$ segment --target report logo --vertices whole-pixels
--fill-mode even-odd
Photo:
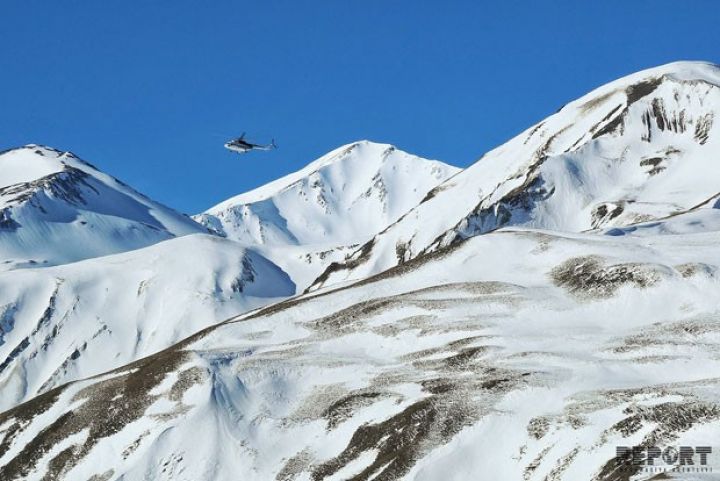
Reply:
[[[712,472],[711,459],[714,452],[711,446],[669,446],[665,447],[653,446],[617,446],[615,459],[618,466],[635,472],[683,472],[706,473]]]

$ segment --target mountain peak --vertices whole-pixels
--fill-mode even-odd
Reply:
[[[31,144],[0,153],[0,255],[5,261],[0,270],[35,264],[50,265],[66,263],[94,256],[110,254],[146,246],[172,237],[207,231],[185,216],[149,199],[128,186],[83,161],[73,154],[41,145]]]
[[[641,70],[620,78],[615,81],[608,84],[634,82],[646,78],[654,77],[658,78],[663,77],[674,78],[680,80],[704,80],[713,83],[720,83],[720,66],[711,62],[701,61],[675,61]]]
[[[30,144],[19,148],[10,149],[0,153],[0,188],[6,187],[17,184],[32,182],[42,178],[65,170],[67,164],[62,159],[66,154],[54,149],[34,144]]]
[[[357,141],[337,148],[299,170],[271,183],[230,199],[197,216],[196,220],[220,235],[244,243],[267,248],[264,254],[287,269],[298,286],[305,287],[305,279],[312,280],[321,267],[341,258],[347,253],[347,248],[365,241],[397,220],[425,197],[435,186],[460,170],[440,162],[428,160],[403,152],[391,145],[364,141]],[[294,251],[294,258],[299,259],[296,266],[289,266],[288,248]]]
[[[661,84],[666,81],[681,83],[694,83],[699,82],[715,86],[720,86],[720,66],[709,62],[695,61],[678,61],[638,71],[605,84],[593,90],[574,101],[567,104],[562,110],[573,107],[587,108],[588,103],[594,104],[600,99],[610,98],[614,93],[625,92],[628,98],[628,103],[632,103],[639,98],[653,91]]]
[[[18,152],[22,151],[31,152],[36,155],[52,157],[57,158],[63,155],[68,153],[55,148],[50,146],[40,144],[30,143],[17,147],[8,149],[0,153],[1,154],[12,152]]]
[[[366,169],[377,169],[389,158],[391,154],[396,153],[407,159],[413,159],[422,163],[429,163],[443,169],[447,168],[455,170],[460,170],[438,161],[423,159],[400,150],[391,144],[378,143],[367,140],[359,140],[339,147],[311,162],[299,170],[289,174],[262,186],[226,200],[209,209],[207,213],[219,212],[235,205],[262,201],[278,193],[292,185],[305,179],[325,168],[339,164],[351,164],[362,165]]]
[[[333,266],[331,282],[368,275],[464,239],[504,227],[527,227],[572,232],[627,226],[679,215],[705,205],[719,194],[720,172],[715,163],[720,146],[720,67],[706,62],[676,62],[635,73],[606,84],[579,98],[502,145],[485,154],[481,159],[436,189],[437,193],[355,252],[341,267]],[[397,257],[387,254],[398,251]]]
[[[459,170],[441,162],[421,158],[402,151],[391,145],[362,140],[338,147],[297,171],[253,190],[228,199],[198,216],[198,220],[222,235],[255,244],[321,244],[347,245],[381,230],[387,222],[397,219],[425,196],[429,190]]]
[[[720,83],[720,66],[714,63],[705,61],[676,61],[642,70],[625,77],[625,79],[635,79],[645,77],[653,77],[669,76],[684,80],[705,80],[712,83]]]

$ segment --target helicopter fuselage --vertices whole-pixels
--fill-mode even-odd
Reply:
[[[241,137],[230,141],[224,144],[225,148],[234,152],[239,153],[245,153],[254,150],[263,150],[265,151],[275,149],[276,147],[274,140],[270,144],[266,145],[255,144],[245,141],[242,136]]]
[[[224,144],[225,148],[232,151],[239,153],[245,153],[251,150],[257,146],[243,141],[232,141]]]

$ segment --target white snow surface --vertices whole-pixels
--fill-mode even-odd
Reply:
[[[281,269],[257,253],[236,243],[210,235],[196,234],[165,241],[143,249],[60,266],[41,269],[23,269],[0,273],[0,411],[68,381],[99,374],[163,349],[199,330],[232,316],[292,295],[295,291],[295,285]]]
[[[40,251],[47,254],[42,261],[17,262],[17,258],[5,258],[6,272],[0,271],[0,384],[3,388],[0,411],[66,382],[98,374],[168,347],[188,335],[227,318],[302,291],[331,261],[341,261],[357,244],[345,245],[342,236],[323,244],[265,245],[246,239],[231,240],[209,235],[173,236],[206,230],[199,224],[152,201],[68,153],[33,145],[0,154],[0,163],[8,168],[1,180],[9,186],[1,192],[7,218],[19,224],[0,231],[0,247],[17,246],[29,260]],[[319,171],[337,184],[347,175],[345,193],[365,192],[347,206],[338,200],[335,209],[347,208],[357,219],[356,232],[364,240],[374,235],[377,218],[367,222],[361,235],[359,215],[368,216],[371,209],[393,209],[392,220],[435,185],[457,169],[397,152],[392,146],[361,142],[340,148],[293,175],[285,191],[307,183]],[[400,197],[385,193],[382,178],[398,182],[401,175],[407,176]],[[376,200],[376,205],[365,205],[361,214],[353,214],[360,204]],[[362,168],[378,170],[367,179],[361,175]],[[282,269],[266,258],[272,256],[282,264]],[[77,219],[95,219],[86,226]],[[85,256],[92,257],[81,262],[68,262]],[[274,193],[275,187],[256,190]],[[120,230],[128,225],[132,236]],[[129,252],[105,256],[117,250]],[[334,218],[346,220],[338,211]],[[154,245],[140,249],[146,242]],[[293,281],[303,282],[299,289]]]
[[[231,480],[318,479],[393,479],[416,480],[517,479],[532,480],[624,479],[614,468],[615,447],[651,442],[661,446],[711,445],[720,432],[720,365],[716,353],[720,330],[717,302],[720,233],[621,237],[520,230],[479,235],[444,251],[351,286],[308,295],[240,317],[203,332],[171,348],[107,375],[70,384],[0,415],[0,426],[10,437],[0,463],[2,479],[52,477],[78,481],[105,474],[106,479]],[[111,418],[92,413],[112,405]],[[655,475],[639,473],[631,479],[648,479]],[[68,449],[62,463],[57,461],[61,449]]]

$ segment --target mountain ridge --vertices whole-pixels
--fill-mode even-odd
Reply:
[[[620,226],[681,213],[717,193],[718,172],[708,160],[717,149],[717,123],[713,122],[716,110],[720,110],[720,69],[712,63],[679,62],[636,73],[602,86],[568,104],[558,111],[480,158],[477,162],[436,188],[435,193],[382,233],[359,249],[347,261],[331,266],[314,284],[315,288],[328,281],[356,279],[387,268],[460,239],[510,225],[574,231]],[[697,189],[693,169],[709,172]],[[401,256],[392,255],[398,245]],[[475,206],[466,210],[461,206]]]

